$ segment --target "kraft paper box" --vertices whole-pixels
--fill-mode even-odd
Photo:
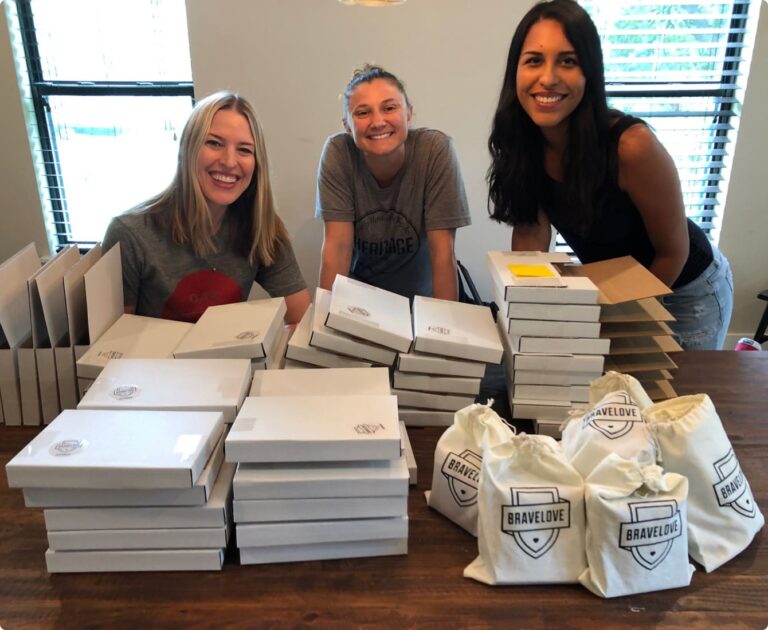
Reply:
[[[234,479],[234,499],[239,500],[325,498],[392,496],[407,496],[409,473],[405,454],[396,459],[349,462],[325,462],[282,464],[271,463],[259,464],[239,464]]]
[[[236,523],[252,523],[294,521],[311,521],[333,519],[350,519],[407,516],[407,495],[394,496],[325,498],[235,500],[233,506],[234,519]]]
[[[268,371],[254,373],[250,389],[249,396],[304,396],[327,395],[390,395],[389,371],[385,368],[331,368],[319,370],[310,370],[299,373],[280,371]]]
[[[240,561],[241,565],[266,564],[284,562],[296,562],[331,559],[370,557],[407,554],[408,548],[408,537],[389,539],[306,544],[264,547],[240,547]]]
[[[219,527],[227,526],[230,522],[232,481],[235,465],[224,464],[215,483],[209,500],[202,506],[108,507],[60,508],[44,510],[46,528],[50,531],[144,529]]]
[[[245,359],[114,359],[108,363],[90,387],[78,405],[78,409],[135,409],[177,411],[219,411],[223,413],[225,422],[232,423],[247,394],[251,378],[250,360]]]
[[[0,397],[2,401],[4,422],[8,425],[21,425],[23,416],[22,407],[21,372],[22,368],[19,364],[19,355],[24,347],[24,353],[31,354],[32,367],[34,370],[34,351],[32,347],[31,319],[27,281],[41,266],[40,260],[33,242],[0,265]],[[26,424],[40,424],[39,403],[36,388],[36,377],[26,370],[24,382],[34,381],[33,393],[25,392],[27,412]]]
[[[442,355],[457,358],[497,364],[501,362],[503,350],[490,308],[482,306],[420,296],[416,296],[413,303],[414,347],[416,351]]]
[[[600,322],[543,321],[518,319],[507,319],[507,333],[512,336],[535,337],[584,338],[597,339],[600,335]]]
[[[333,285],[326,323],[328,327],[401,352],[409,352],[413,341],[413,335],[410,306],[408,298],[337,274]]]
[[[187,335],[178,345],[173,354],[176,358],[247,358],[256,359],[268,356],[275,339],[282,331],[286,306],[284,298],[272,298],[208,307]]]
[[[40,488],[28,487],[23,489],[26,506],[43,508],[84,507],[137,507],[160,506],[192,506],[205,504],[210,496],[214,483],[218,476],[224,457],[224,434],[222,434],[215,448],[198,479],[191,488],[168,489],[111,489],[51,488]]]
[[[391,366],[397,357],[397,353],[391,349],[369,343],[333,329],[326,325],[330,306],[331,292],[318,287],[316,290],[313,311],[312,330],[309,342],[310,346],[327,350],[350,357],[384,365]]]
[[[437,393],[444,393],[461,394],[474,396],[478,395],[480,391],[481,379],[477,378],[452,377],[448,376],[435,376],[394,371],[394,387],[397,389],[403,389],[423,391]]]
[[[267,547],[288,545],[345,542],[399,538],[406,538],[408,534],[408,517],[388,517],[367,519],[313,521],[252,524],[236,524],[236,536],[239,547]]]
[[[224,429],[223,417],[220,412],[95,411],[88,410],[65,410],[5,466],[9,487],[103,488],[190,488],[195,484]]]
[[[387,395],[331,395],[325,396],[297,396],[251,397],[247,398],[225,441],[225,461],[236,462],[354,461],[362,460],[393,459],[400,457],[400,437],[398,423],[396,397]]]
[[[319,348],[311,347],[310,342],[314,312],[314,306],[310,305],[290,339],[286,351],[286,358],[316,366],[328,368],[339,368],[370,367],[371,364],[354,358],[344,356]]]
[[[453,412],[468,406],[474,402],[474,396],[461,396],[446,394],[437,394],[433,393],[408,390],[393,390],[392,393],[397,396],[399,408],[418,408],[432,410],[450,411]]]
[[[171,358],[177,345],[192,328],[192,324],[181,322],[128,314],[123,314],[117,320],[97,341],[91,343],[90,347],[77,362],[77,377],[96,379],[109,360],[120,358]]]
[[[412,352],[398,355],[397,367],[398,371],[437,375],[483,378],[486,370],[486,363],[477,362],[420,353]]]
[[[453,425],[455,412],[451,411],[440,411],[420,409],[400,408],[399,413],[400,420],[407,426],[434,426],[447,427]]]
[[[53,551],[125,550],[176,549],[222,549],[227,546],[228,534],[228,527],[206,528],[135,529],[109,530],[51,531],[47,534],[49,547]]]
[[[212,571],[221,570],[224,558],[224,549],[133,550],[107,551],[55,551],[48,549],[45,554],[48,573],[122,572],[167,571]]]

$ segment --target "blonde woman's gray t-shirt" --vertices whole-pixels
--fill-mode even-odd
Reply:
[[[429,230],[454,229],[471,224],[467,199],[453,142],[448,136],[437,130],[421,128],[410,130],[405,145],[405,162],[391,185],[380,187],[365,163],[362,155],[348,134],[340,133],[328,138],[322,152],[317,176],[316,217],[329,221],[354,222],[354,247],[350,275],[358,280],[410,297],[432,295],[432,278],[427,236]]]

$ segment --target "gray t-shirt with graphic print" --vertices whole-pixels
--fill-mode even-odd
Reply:
[[[258,283],[273,297],[290,295],[306,287],[290,243],[281,247],[273,264],[268,267],[258,262],[252,266],[246,258],[233,252],[230,246],[232,223],[226,213],[221,227],[213,239],[217,252],[202,258],[197,256],[190,246],[174,244],[167,231],[152,224],[145,213],[127,213],[113,218],[107,229],[102,245],[105,251],[120,241],[125,305],[134,306],[138,315],[195,322],[208,306],[237,302],[246,300],[254,282]]]
[[[458,228],[471,223],[465,190],[452,140],[441,131],[420,128],[410,130],[405,145],[405,162],[392,183],[386,187],[379,186],[350,136],[343,132],[328,138],[323,149],[318,170],[315,216],[324,220],[354,222],[354,246],[350,276],[362,281],[410,297],[432,295],[432,275],[426,231]]]

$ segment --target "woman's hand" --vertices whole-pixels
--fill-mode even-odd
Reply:
[[[321,253],[321,261],[319,285],[322,289],[331,290],[336,275],[348,276],[350,270],[354,239],[354,223],[339,221],[324,221],[324,238]]]

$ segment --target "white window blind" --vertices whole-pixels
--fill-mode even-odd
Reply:
[[[100,240],[111,217],[124,211],[163,189],[170,181],[175,165],[179,134],[192,106],[193,92],[184,0],[11,0],[6,2],[20,81],[28,115],[28,126],[52,248],[69,243],[89,244]]]
[[[753,45],[758,0],[724,0],[720,2],[696,2],[683,0],[678,2],[610,0],[579,0],[593,18],[601,37],[606,73],[606,90],[612,107],[644,119],[650,124],[675,161],[680,176],[687,215],[700,224],[713,241],[717,241],[739,115]]]

